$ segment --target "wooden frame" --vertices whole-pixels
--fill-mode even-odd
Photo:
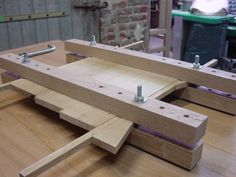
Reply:
[[[89,78],[78,78],[72,73],[64,71],[63,72],[58,68],[38,62],[32,61],[29,63],[22,63],[23,58],[13,54],[1,55],[0,63],[2,67],[20,75],[24,78],[28,79],[41,85],[47,87],[71,97],[104,110],[110,112],[123,118],[144,126],[156,131],[170,138],[186,144],[195,144],[204,136],[207,123],[207,117],[203,115],[171,105],[161,101],[150,98],[147,103],[143,104],[137,103],[134,102],[134,93],[130,92],[126,90],[94,81]],[[143,118],[147,116],[147,120]]]

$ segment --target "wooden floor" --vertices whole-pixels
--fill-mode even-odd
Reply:
[[[60,163],[42,175],[46,177],[77,177],[81,176],[86,177],[105,177],[111,177],[138,176],[142,177],[147,176],[173,177],[180,176],[213,176],[211,177],[226,176],[231,177],[236,176],[236,121],[235,117],[206,108],[179,100],[172,100],[172,103],[182,106],[186,108],[200,112],[209,116],[209,124],[205,140],[204,151],[202,159],[196,167],[190,172],[187,171],[149,154],[139,150],[129,145],[125,145],[118,154],[117,156],[108,153],[95,146],[90,146],[83,149],[66,160]],[[35,104],[32,100],[21,95],[11,90],[0,91],[0,177],[17,177],[20,170],[66,144],[83,134],[84,131],[65,122],[58,118],[57,114]]]

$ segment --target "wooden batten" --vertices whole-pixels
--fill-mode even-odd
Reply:
[[[202,115],[161,101],[150,98],[146,103],[142,104],[134,102],[134,93],[128,91],[123,89],[95,81],[90,78],[78,78],[72,73],[68,71],[64,71],[58,68],[38,62],[32,61],[29,63],[22,63],[23,58],[13,54],[2,55],[1,58],[0,63],[2,67],[22,76],[22,77],[63,94],[76,99],[123,118],[157,131],[166,136],[177,140],[187,144],[193,144],[199,141],[205,134],[207,122],[207,116]]]
[[[203,85],[212,88],[224,91],[229,93],[236,94],[236,75],[231,73],[207,67],[203,67],[198,70],[192,68],[190,63],[176,60],[168,58],[160,57],[153,55],[114,47],[101,44],[98,44],[92,47],[89,42],[84,41],[75,39],[65,41],[65,46],[66,50],[71,51],[78,51],[91,56],[96,57],[103,60],[109,61],[120,64],[129,66],[143,70],[164,75],[172,77],[198,85]]]

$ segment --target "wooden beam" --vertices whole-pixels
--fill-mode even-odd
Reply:
[[[197,163],[201,158],[203,142],[199,142],[193,149],[188,149],[151,134],[137,129],[138,128],[133,128],[132,132],[127,140],[128,143],[157,156],[167,160],[180,166],[187,169],[192,169]],[[115,115],[109,113],[79,101],[78,101],[59,93],[55,94],[49,94],[47,98],[41,96],[41,100],[37,102],[43,106],[54,111],[59,111],[60,118],[72,124],[83,128],[87,130],[91,130],[103,124],[107,121],[115,117]],[[30,88],[38,88],[37,84],[30,81],[24,79],[20,79],[20,80],[12,82],[9,85],[28,94],[33,93]],[[68,104],[61,104],[61,102],[65,100],[71,102],[72,100],[76,101],[75,105],[70,107],[64,106]],[[53,91],[44,87],[44,92],[38,93],[38,95],[32,95],[37,97],[40,98],[40,95],[44,95],[45,91],[49,93]],[[57,97],[56,99],[53,97]]]
[[[195,88],[190,87],[186,87],[188,88],[182,89],[174,93],[173,95],[179,98],[195,103],[208,107],[218,110],[235,115],[236,115],[236,100],[225,96],[214,94],[216,93],[210,93],[206,91]]]
[[[134,102],[134,93],[128,91],[123,89],[108,85],[95,81],[90,78],[80,78],[68,71],[62,71],[61,69],[35,61],[31,61],[30,63],[22,63],[23,58],[13,54],[6,54],[1,57],[0,63],[2,67],[22,76],[22,77],[30,80],[44,86],[91,105],[112,113],[123,118],[152,129],[171,138],[187,144],[193,144],[200,140],[205,134],[207,122],[207,116],[202,115],[161,101],[150,98],[146,103],[142,104]]]
[[[129,66],[143,70],[155,73],[161,74],[172,77],[198,85],[203,85],[212,88],[224,91],[229,93],[236,94],[236,74],[231,73],[215,69],[204,67],[198,70],[192,68],[190,63],[176,60],[168,58],[159,57],[154,55],[132,51],[124,49],[118,49],[114,47],[101,44],[97,44],[96,46],[90,46],[89,42],[82,41],[82,40],[73,39],[65,42],[65,46],[66,50],[71,51],[79,51],[85,54],[116,63]]]
[[[106,122],[102,125],[96,128],[82,136],[76,139],[70,143],[54,152],[38,161],[26,168],[21,171],[20,174],[21,177],[34,177],[39,175],[58,163],[65,159],[76,152],[80,149],[91,144],[91,143],[96,145],[114,154],[116,154],[128,136],[132,129],[132,122],[130,122],[126,120],[117,118],[113,118]]]

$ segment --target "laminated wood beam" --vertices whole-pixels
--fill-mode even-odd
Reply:
[[[155,73],[161,74],[179,79],[197,85],[201,85],[216,89],[230,93],[236,94],[236,74],[231,73],[207,67],[203,67],[198,70],[192,68],[190,63],[176,60],[168,58],[160,57],[154,55],[118,48],[101,44],[98,44],[92,47],[89,42],[82,41],[82,40],[73,39],[65,42],[65,49],[69,51],[78,51],[90,56],[96,57],[103,60],[109,61],[120,64],[129,66],[143,70]]]
[[[58,111],[60,118],[75,125],[83,128],[87,130],[91,130],[103,124],[107,121],[115,117],[115,115],[109,113],[102,110],[81,102],[74,99],[41,86],[37,84],[30,81],[23,79],[21,79],[10,83],[9,86],[12,86],[17,89],[32,95],[35,96],[35,101],[42,106],[57,112]],[[156,136],[147,132],[140,130],[134,127],[127,141],[130,144],[166,160],[178,165],[189,170],[193,168],[201,158],[203,144],[201,141],[196,144],[196,146],[191,149],[186,148],[164,139]],[[68,103],[72,103],[73,101],[74,105],[68,107]],[[65,102],[64,105],[60,103]],[[37,90],[37,92],[34,91]]]
[[[172,105],[150,98],[146,103],[142,104],[134,102],[134,93],[128,91],[123,89],[108,85],[95,81],[90,78],[77,78],[76,75],[68,71],[64,71],[61,69],[35,61],[31,61],[30,63],[22,63],[23,58],[13,54],[1,55],[0,66],[36,83],[86,103],[109,112],[118,116],[154,130],[170,138],[186,144],[193,144],[200,140],[205,134],[207,122],[207,116]]]

